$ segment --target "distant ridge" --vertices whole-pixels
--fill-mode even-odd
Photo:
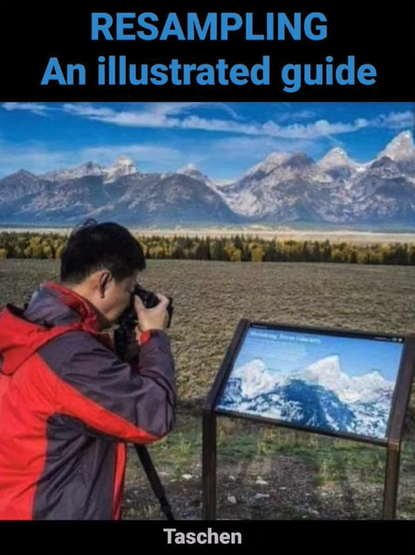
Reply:
[[[406,131],[399,134],[370,162],[361,164],[351,159],[343,149],[335,147],[316,162],[303,152],[289,153],[273,153],[251,168],[237,181],[219,185],[192,165],[175,172],[161,173],[143,173],[129,157],[121,156],[108,168],[91,161],[71,169],[60,169],[38,176],[24,169],[0,179],[0,225],[70,226],[84,218],[113,219],[127,225],[169,227],[231,226],[246,224],[316,227],[333,226],[366,227],[379,231],[396,228],[415,229],[415,150],[412,133]]]

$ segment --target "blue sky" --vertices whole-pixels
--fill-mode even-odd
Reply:
[[[280,331],[274,332],[267,330],[250,330],[245,343],[236,361],[236,366],[241,366],[256,358],[263,360],[267,367],[283,368],[288,371],[304,368],[326,357],[337,355],[340,359],[341,371],[350,376],[359,376],[378,370],[387,381],[395,382],[403,348],[403,343],[362,339],[337,337],[291,332],[283,332],[284,337],[290,339],[279,341]],[[257,337],[258,332],[262,337]]]
[[[317,161],[335,146],[345,149],[349,156],[358,162],[371,161],[400,132],[414,129],[414,105],[410,103],[169,103],[0,103],[0,178],[23,168],[38,175],[55,169],[72,168],[91,161],[107,166],[112,164],[118,156],[125,155],[132,158],[142,172],[158,172],[177,171],[191,164],[219,183],[240,178],[249,168],[258,163],[271,153],[303,151]]]

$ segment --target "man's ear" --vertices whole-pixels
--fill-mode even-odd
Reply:
[[[113,278],[113,277],[110,271],[106,270],[99,272],[98,281],[98,287],[100,295],[102,299],[105,297],[105,293],[109,283],[110,283]]]

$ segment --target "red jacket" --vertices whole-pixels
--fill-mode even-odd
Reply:
[[[126,462],[126,442],[149,444],[162,438],[173,428],[176,397],[174,383],[174,365],[167,336],[163,331],[153,331],[149,339],[140,347],[139,366],[134,368],[118,359],[106,334],[100,333],[95,310],[89,302],[64,287],[49,282],[24,311],[7,304],[0,315],[0,520],[58,519],[62,520],[119,519]]]

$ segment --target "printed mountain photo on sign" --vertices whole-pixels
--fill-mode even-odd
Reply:
[[[224,411],[254,415],[320,431],[337,432],[379,439],[385,439],[392,403],[393,395],[403,349],[403,341],[399,339],[388,340],[384,338],[368,339],[328,336],[295,332],[284,332],[251,328],[248,333],[232,369],[216,409]]]

